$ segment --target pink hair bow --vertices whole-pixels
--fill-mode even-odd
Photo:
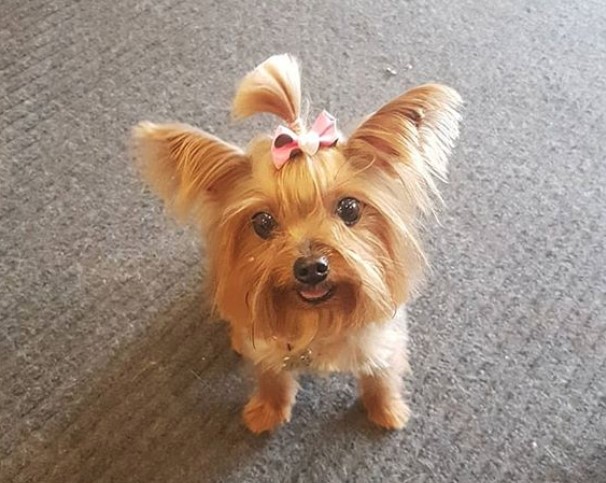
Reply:
[[[338,133],[336,125],[336,119],[324,110],[315,120],[310,130],[300,135],[298,135],[288,128],[284,126],[279,126],[276,131],[273,138],[271,151],[274,164],[278,170],[292,157],[300,152],[310,155],[316,154],[320,147],[329,147],[334,145],[338,139]]]

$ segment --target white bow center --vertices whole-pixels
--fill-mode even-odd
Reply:
[[[320,140],[319,136],[316,132],[310,131],[300,135],[298,139],[298,145],[301,150],[308,155],[312,155],[316,154],[319,149],[320,144]]]

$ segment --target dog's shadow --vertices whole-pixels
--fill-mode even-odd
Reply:
[[[201,297],[190,294],[175,302],[172,307],[155,317],[146,333],[139,336],[133,344],[119,352],[101,374],[94,375],[75,391],[85,394],[74,412],[50,434],[29,439],[15,464],[13,476],[19,480],[52,482],[85,481],[213,481],[230,472],[232,461],[242,462],[264,444],[264,440],[248,434],[241,423],[240,410],[250,388],[240,367],[242,363],[230,349],[224,324],[210,322],[201,312]]]

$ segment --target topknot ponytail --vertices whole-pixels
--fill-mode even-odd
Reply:
[[[300,113],[301,105],[300,71],[297,60],[292,55],[284,54],[270,57],[243,78],[237,90],[233,103],[232,111],[235,118],[240,119],[259,113],[270,113],[279,117],[288,123],[290,127],[297,131],[301,129]]]

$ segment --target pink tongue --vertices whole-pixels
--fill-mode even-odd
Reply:
[[[328,291],[326,288],[316,287],[308,289],[300,291],[301,295],[305,298],[311,299],[320,298],[324,296]]]

